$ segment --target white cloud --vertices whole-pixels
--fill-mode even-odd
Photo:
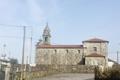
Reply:
[[[40,3],[38,2],[39,0],[0,0],[0,24],[4,24],[21,25],[28,25],[32,26],[33,25],[40,24],[40,27],[33,26],[35,27],[34,30],[34,36],[35,34],[34,38],[35,37],[41,36],[39,35],[40,31],[43,31],[40,28],[44,27],[44,26],[41,27],[41,23],[43,25],[43,24],[45,25],[46,21],[47,23],[48,17],[51,20],[55,15],[59,13],[58,5],[57,0],[40,0],[40,1],[44,3]],[[10,47],[12,54],[10,55],[15,55],[13,56],[19,58],[20,61],[21,59],[22,58],[18,56],[21,56],[22,42],[22,40],[12,39],[7,38],[6,40],[4,39],[0,39],[2,40],[1,43],[4,43],[8,44],[8,48],[10,45]],[[5,31],[5,33],[2,34],[2,32],[0,32],[1,36],[5,35],[9,36],[8,35],[12,36],[15,34],[13,34],[14,32],[17,36],[21,36],[22,34],[22,29],[19,31],[21,32],[19,32],[13,28],[9,30],[8,31],[4,30],[3,29],[3,27],[0,29],[3,30],[3,32]],[[26,49],[25,51],[27,56],[29,53],[29,51],[30,41],[27,41],[26,45]],[[34,46],[37,41],[33,40],[35,41],[33,45]],[[11,46],[11,44],[13,44],[14,42],[14,45]],[[5,28],[6,29],[8,28]],[[34,59],[34,56],[33,57]]]
[[[40,6],[36,1],[37,0],[27,0],[27,4],[30,16],[29,17],[30,19],[34,19],[31,21],[37,22],[41,22],[39,21],[43,20],[44,17],[43,12],[43,11]]]

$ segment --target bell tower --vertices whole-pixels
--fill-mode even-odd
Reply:
[[[45,29],[44,29],[42,37],[43,37],[43,44],[50,44],[50,39],[51,37],[50,30],[47,22]]]

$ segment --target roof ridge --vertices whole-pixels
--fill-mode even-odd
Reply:
[[[37,46],[37,48],[83,48],[83,45],[43,45],[45,44]]]
[[[94,37],[96,38],[92,38],[84,41],[82,42],[109,42],[109,41],[98,38]]]

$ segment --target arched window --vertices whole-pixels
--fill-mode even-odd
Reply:
[[[48,37],[45,37],[45,42],[49,41],[48,40]]]

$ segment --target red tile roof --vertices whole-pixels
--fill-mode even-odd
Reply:
[[[108,43],[110,41],[100,39],[98,38],[94,38],[87,40],[83,41],[83,43],[86,42],[98,42],[96,43],[103,42],[107,42]]]
[[[37,48],[83,48],[83,45],[38,45]]]
[[[88,57],[106,57],[100,54],[94,53],[93,53],[85,56]]]

